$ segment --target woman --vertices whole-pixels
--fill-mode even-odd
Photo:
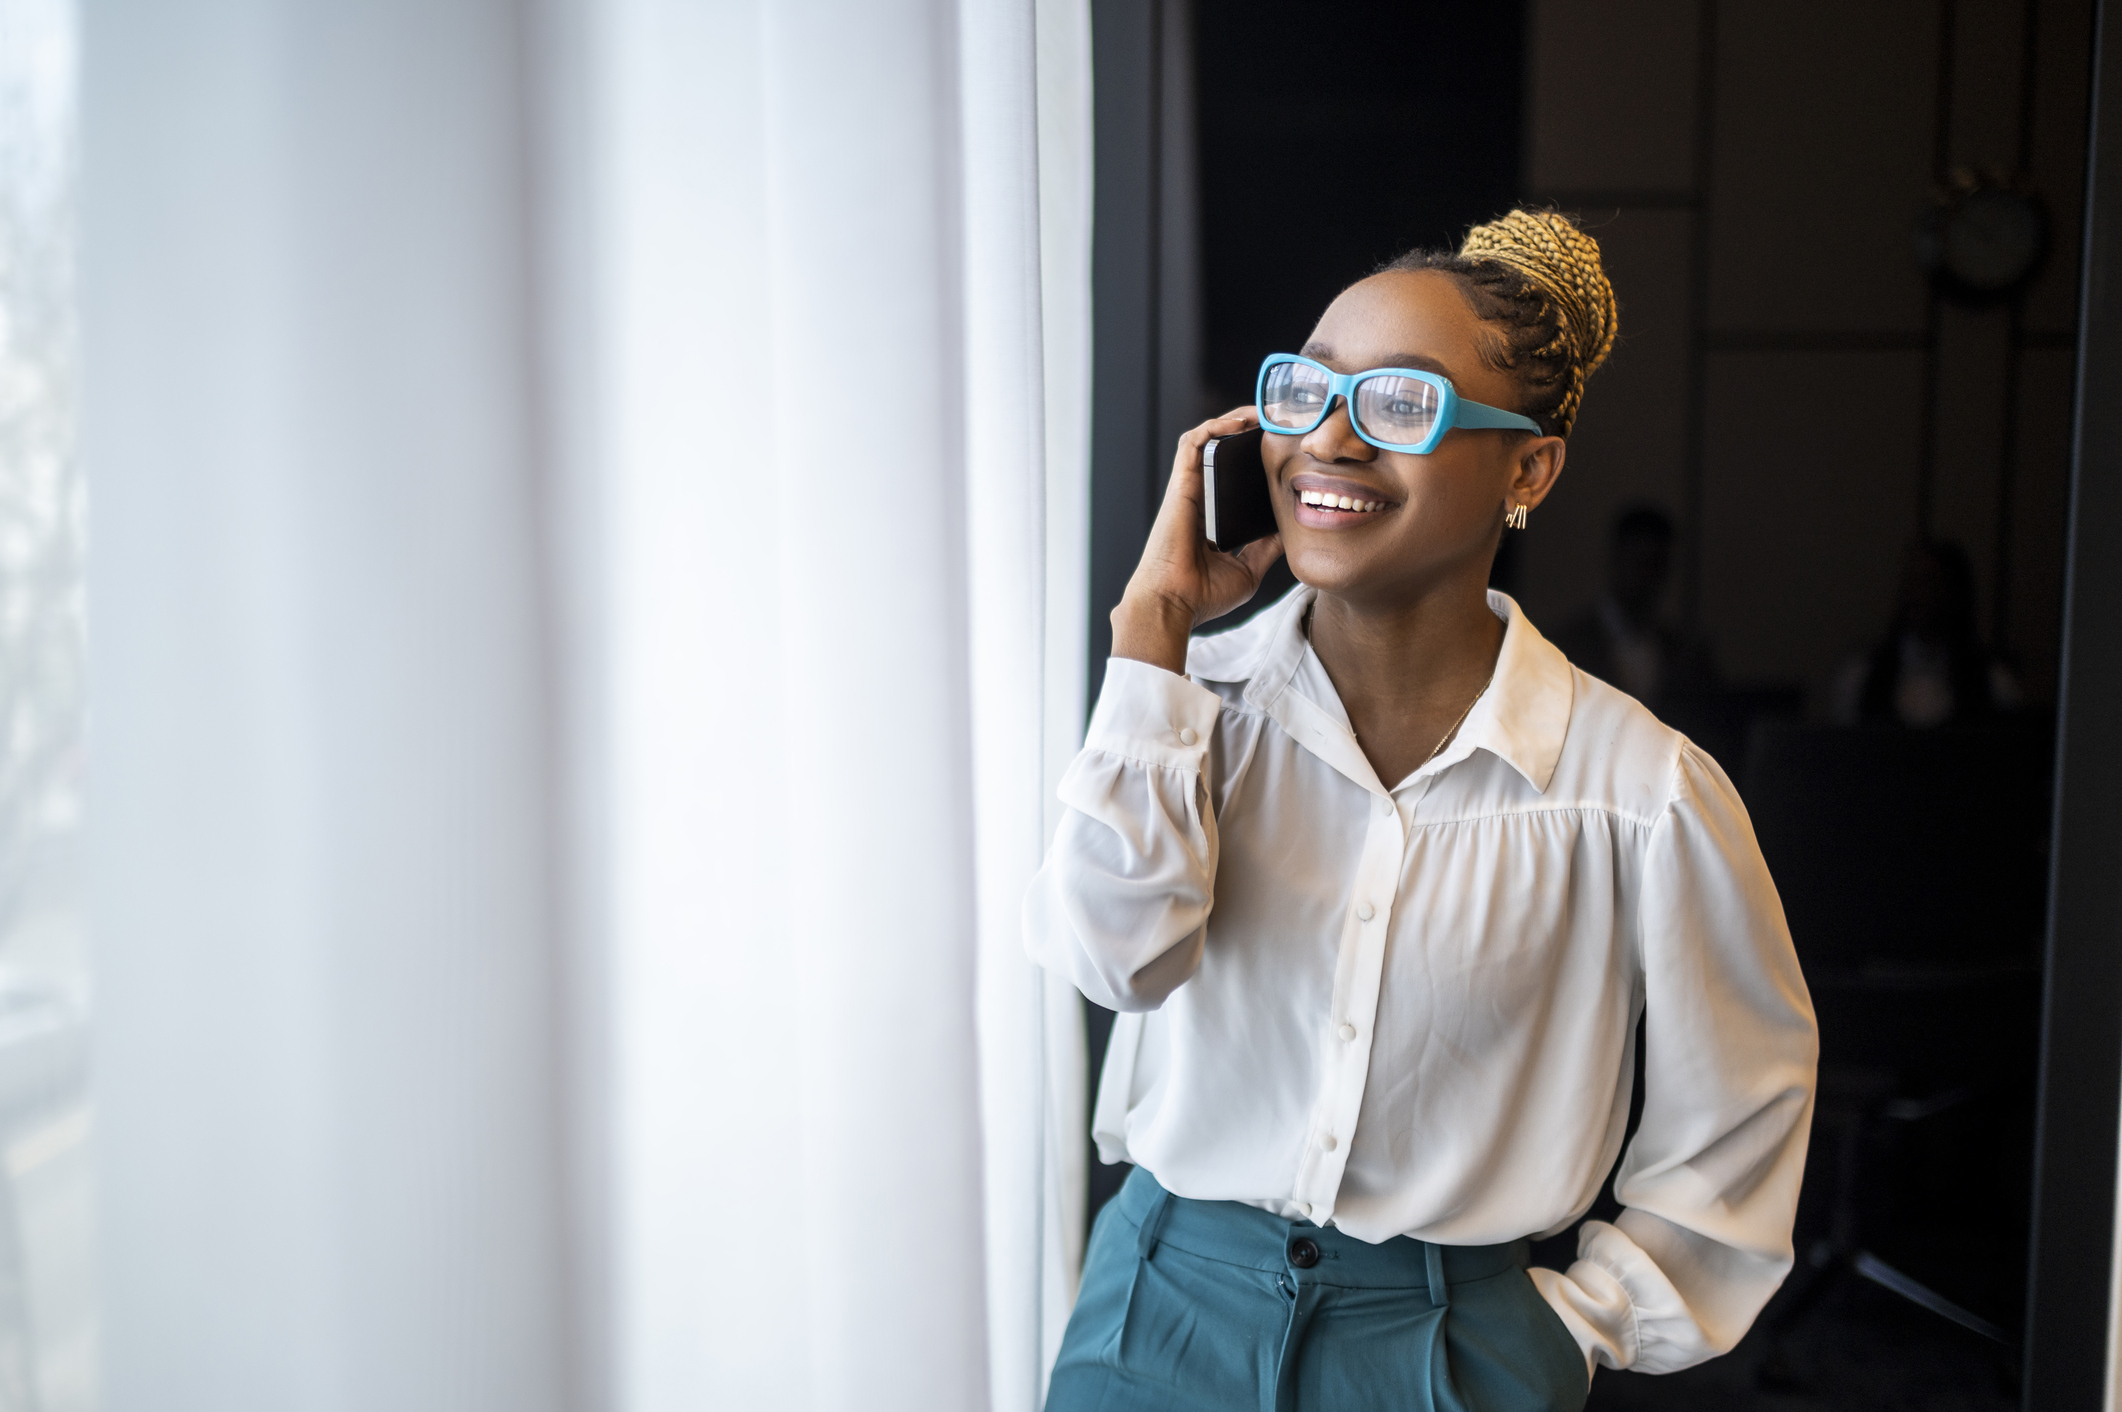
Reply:
[[[1594,1365],[1672,1371],[1730,1349],[1786,1274],[1812,1096],[1815,1025],[1778,902],[1737,795],[1714,762],[1623,694],[1575,670],[1486,579],[1501,534],[1553,491],[1587,378],[1612,345],[1616,311],[1595,243],[1562,215],[1518,211],[1473,231],[1458,254],[1412,254],[1346,290],[1325,312],[1301,358],[1269,358],[1259,406],[1206,423],[1181,439],[1169,490],[1137,570],[1113,615],[1114,653],[1084,749],[1063,781],[1064,820],[1027,902],[1027,947],[1099,1003],[1120,1010],[1097,1109],[1102,1155],[1138,1168],[1097,1222],[1048,1409],[1579,1408]],[[1259,418],[1281,534],[1231,556],[1202,539],[1200,451]],[[1621,1218],[1585,1224],[1569,1270],[1524,1269],[1526,1239],[1564,1230],[1589,1207],[1625,1136],[1638,1017],[1645,1021],[1645,1107],[1616,1186]],[[1242,604],[1282,553],[1300,587],[1235,632],[1192,640],[1191,629]]]

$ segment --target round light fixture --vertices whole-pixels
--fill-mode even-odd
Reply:
[[[1919,264],[1939,291],[1961,302],[1984,304],[2002,301],[2025,289],[2040,271],[2050,248],[2050,223],[2044,206],[2031,191],[1997,176],[1957,170],[1948,187],[1918,225],[1915,248]]]

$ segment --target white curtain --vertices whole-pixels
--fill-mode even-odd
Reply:
[[[551,688],[543,606],[521,113],[513,11],[499,0],[368,0],[353,6],[273,0],[95,0],[83,25],[84,456],[89,485],[90,786],[104,1403],[111,1411],[562,1409],[568,1368],[553,1013]]]
[[[87,453],[92,498],[93,904],[99,946],[107,1403],[113,1409],[1034,1408],[1080,1256],[1082,1053],[1076,1005],[1022,961],[1015,917],[1082,714],[1088,315],[1088,21],[1085,0],[363,0],[90,0],[85,42]]]
[[[1074,989],[1024,964],[1020,904],[1047,840],[1060,775],[1081,741],[1088,588],[1087,403],[1089,308],[1089,38],[1087,4],[971,4],[961,9],[960,51],[966,215],[967,463],[980,997],[993,1406],[1035,1409],[1076,1288],[1086,1162],[1082,1012]]]

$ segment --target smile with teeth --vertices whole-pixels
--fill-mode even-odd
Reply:
[[[1356,513],[1369,513],[1384,509],[1386,502],[1358,500],[1348,496],[1313,490],[1299,491],[1300,502],[1307,505]]]

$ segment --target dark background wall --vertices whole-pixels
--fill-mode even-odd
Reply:
[[[1527,15],[1524,190],[1584,215],[1601,241],[1622,306],[1622,343],[1592,383],[1563,484],[1523,538],[1521,596],[1536,623],[1579,610],[1600,577],[1604,529],[1619,504],[1647,498],[1675,512],[1685,552],[1672,607],[1707,629],[1733,677],[1820,685],[1839,661],[1883,629],[1904,543],[1919,531],[1957,540],[1971,553],[1981,584],[1984,634],[2010,655],[2037,700],[2054,695],[2091,17],[2090,0],[1630,0],[1532,0]],[[2023,305],[1966,310],[1933,297],[1914,259],[1913,228],[1953,167],[1979,168],[2028,182],[2054,215],[2055,250]]]
[[[1455,246],[1469,225],[1506,209],[1519,194],[1524,38],[1524,14],[1517,4],[1456,5],[1340,0],[1294,8],[1277,0],[1210,0],[1198,9],[1196,37],[1204,339],[1203,378],[1215,411],[1252,402],[1258,363],[1267,352],[1296,351],[1338,290],[1395,256],[1416,246]]]
[[[1095,121],[1094,152],[1091,607],[1088,698],[1096,700],[1111,642],[1107,614],[1118,601],[1146,539],[1178,433],[1203,419],[1198,150],[1190,8],[1185,0],[1092,0]]]

